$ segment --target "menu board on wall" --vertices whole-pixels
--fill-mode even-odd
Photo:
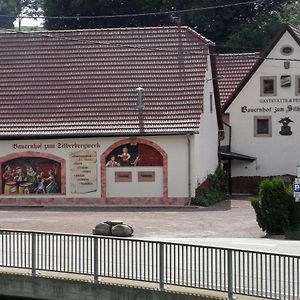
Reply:
[[[70,189],[71,193],[83,194],[97,191],[97,152],[89,150],[82,150],[80,151],[74,152],[70,154]]]

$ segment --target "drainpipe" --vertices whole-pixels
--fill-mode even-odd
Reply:
[[[189,206],[191,203],[191,145],[190,134],[185,135],[187,136],[188,155],[188,190]]]
[[[229,160],[228,163],[228,191],[231,195],[232,191],[231,174],[231,160]],[[232,126],[229,124],[225,122],[222,123],[229,128],[229,151],[231,151],[232,132]]]

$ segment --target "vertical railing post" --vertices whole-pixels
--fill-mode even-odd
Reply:
[[[94,258],[93,262],[94,272],[94,283],[99,283],[98,266],[98,262],[99,258],[98,253],[98,238],[94,237],[93,239],[94,249]]]
[[[31,272],[32,276],[36,276],[37,257],[36,248],[37,247],[36,240],[36,234],[37,233],[33,232],[31,234]],[[50,253],[47,254],[50,255]]]
[[[164,274],[164,243],[160,242],[159,245],[159,288],[162,292],[164,289],[164,285],[165,281]]]
[[[233,287],[233,262],[232,257],[233,251],[229,249],[227,251],[227,270],[228,288],[228,295],[227,299],[230,300],[234,300]]]

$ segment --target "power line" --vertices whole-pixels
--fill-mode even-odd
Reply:
[[[83,39],[74,39],[63,37],[54,36],[47,33],[52,32],[48,30],[35,30],[21,31],[14,29],[10,29],[2,27],[0,27],[0,33],[3,32],[13,33],[24,34],[38,33],[43,35],[55,38],[64,39],[68,39],[71,41],[85,42],[99,44],[105,44],[105,42],[99,42],[93,41],[93,42]],[[236,49],[239,47],[235,46],[231,46],[223,44],[217,44],[214,46],[219,47],[231,49]],[[262,50],[262,48],[255,47],[251,47],[243,46],[244,47],[240,47],[240,49],[247,49],[256,50],[255,53],[256,53]],[[67,31],[86,30],[103,30],[103,28],[87,28],[83,29],[76,29],[69,30],[67,29],[62,31]],[[224,55],[239,54],[240,52],[236,53],[231,53],[217,54],[220,55]],[[207,48],[208,43],[203,46],[199,45],[199,49],[202,48]],[[119,45],[119,43],[108,43],[106,44],[115,45]],[[52,30],[53,33],[61,31],[62,30]],[[129,48],[134,48],[135,46],[125,45]],[[137,27],[131,27],[130,28],[134,29]],[[193,53],[188,51],[185,53]],[[158,49],[156,48],[150,48],[153,49]],[[164,49],[163,49],[165,51],[169,51]],[[146,28],[148,27],[144,27],[142,28]],[[117,29],[119,28],[115,28],[113,29]],[[136,48],[140,47],[136,46]]]
[[[171,52],[183,54],[187,54],[200,55],[200,52],[182,50],[184,51],[167,49],[157,48],[152,48],[140,46],[132,45],[125,45],[121,43],[100,42],[96,41],[91,41],[83,39],[67,38],[68,37],[55,36],[51,34],[45,34],[41,32],[40,34],[43,36],[47,36],[47,37],[73,41],[76,42],[81,42],[89,44],[101,45],[105,44],[103,45],[115,46],[120,48],[135,49],[143,50],[153,52],[153,51],[166,52]],[[300,59],[296,59],[276,58],[265,57],[258,54],[257,59],[271,60],[276,61],[289,61],[300,62]],[[245,53],[247,54],[242,54],[243,58],[253,59],[253,54]],[[208,42],[204,45],[199,45],[199,49],[203,49],[208,50],[207,46],[211,43]],[[215,56],[220,56],[220,54],[215,53],[211,54]],[[238,54],[231,54],[231,56],[239,57]],[[230,53],[226,55],[230,56]]]
[[[123,43],[115,43],[100,41],[92,41],[85,39],[72,38],[58,35],[59,31],[53,31],[56,33],[52,33],[36,32],[36,33],[12,30],[9,32],[26,35],[31,34],[37,34],[41,36],[50,38],[54,39],[70,41],[72,42],[88,44],[93,45],[103,45],[121,48],[136,50],[142,50],[152,52],[157,52],[155,51],[162,52],[179,54],[203,55],[208,55],[208,46],[211,42],[208,42],[203,45],[199,45],[199,50],[206,50],[206,53],[202,53],[194,51],[181,50],[173,49],[167,49],[152,47],[147,47],[132,45],[126,45]],[[223,57],[226,61],[226,57],[235,57],[241,59],[249,59],[254,60],[253,54],[245,53],[220,54],[216,53],[212,53],[213,56],[218,57]],[[300,62],[300,59],[279,58],[265,57],[258,54],[256,58],[259,59],[277,61],[283,61]]]
[[[215,9],[233,7],[245,5],[254,4],[258,2],[256,1],[246,1],[248,2],[243,2],[227,4],[214,6],[205,7],[201,7],[188,9],[176,10],[156,12],[143,13],[129,14],[109,15],[87,16],[82,16],[78,15],[74,16],[23,16],[3,15],[5,14],[0,15],[0,17],[11,18],[19,18],[19,17],[23,19],[59,19],[77,19],[75,20],[84,19],[100,19],[123,18],[132,17],[153,16],[160,15],[177,14],[193,12],[198,11],[203,11]]]

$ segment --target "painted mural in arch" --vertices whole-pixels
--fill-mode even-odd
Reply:
[[[161,154],[154,148],[148,145],[140,143],[135,144],[125,144],[118,147],[113,150],[106,158],[106,167],[128,167],[133,166],[131,167],[140,166],[163,166],[163,158]]]
[[[61,164],[57,161],[46,158],[38,157],[23,157],[6,161],[2,163],[1,167],[2,189],[2,194],[7,195],[13,195],[40,194],[61,194]]]

